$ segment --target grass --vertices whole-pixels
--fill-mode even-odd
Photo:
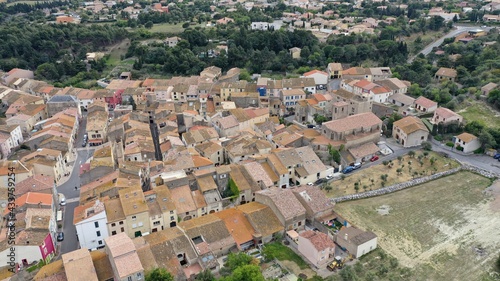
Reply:
[[[358,192],[373,190],[403,182],[409,181],[414,177],[420,177],[452,169],[458,167],[459,163],[452,159],[443,157],[437,153],[433,152],[429,152],[427,156],[422,158],[422,166],[419,162],[419,155],[423,156],[424,150],[416,150],[414,158],[407,155],[403,156],[401,160],[396,159],[392,160],[392,168],[389,161],[387,166],[383,164],[384,159],[378,160],[379,164],[368,168],[361,171],[350,174],[343,179],[330,183],[333,189],[325,194],[329,197],[337,197],[345,195],[357,193],[355,183],[358,183]],[[382,180],[381,175],[387,175],[387,180]],[[396,170],[401,169],[400,174]]]
[[[485,102],[469,99],[461,104],[461,109],[457,112],[462,115],[467,122],[477,121],[490,128],[500,128],[500,112],[496,111],[489,106],[484,103]]]
[[[286,246],[278,242],[274,242],[265,245],[264,250],[267,259],[271,259],[275,258],[281,261],[286,260],[294,262],[298,266],[302,269],[308,269],[309,267],[305,261],[297,254],[292,250]]]
[[[406,42],[410,42],[408,44],[408,48],[411,52],[413,54],[417,54],[429,44],[433,42],[435,40],[443,36],[443,32],[441,31],[427,31],[425,34],[421,33],[416,33],[404,38],[405,43]],[[414,40],[420,37],[422,41],[423,42],[418,45],[416,44]]]
[[[490,197],[484,194],[484,189],[491,185],[491,180],[470,172],[460,172],[453,175],[441,178],[431,182],[390,194],[373,198],[336,204],[336,211],[343,217],[348,219],[353,224],[363,229],[370,230],[377,234],[380,247],[399,260],[402,265],[414,269],[416,274],[414,278],[407,278],[403,280],[477,280],[489,270],[492,264],[491,255],[496,257],[499,246],[497,242],[500,226],[500,219],[499,214],[492,211]],[[478,246],[487,248],[488,256],[479,256],[472,249]],[[385,214],[379,210],[389,210]]]
[[[183,23],[181,22],[182,23],[172,24],[170,23],[154,24],[150,31],[154,33],[170,33],[172,34],[177,33],[181,33],[186,29],[182,27]],[[197,25],[193,25],[189,26],[192,28],[199,27],[205,28],[205,24],[198,24]]]

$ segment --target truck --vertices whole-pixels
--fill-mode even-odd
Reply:
[[[340,256],[336,256],[334,260],[329,264],[328,263],[327,269],[331,271],[334,271],[338,269],[342,269],[344,266],[344,258],[343,260]]]

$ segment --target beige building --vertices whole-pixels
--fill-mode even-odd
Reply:
[[[123,233],[109,237],[105,239],[106,248],[105,248],[109,258],[114,275],[114,280],[127,281],[135,281],[144,280],[144,270],[135,247],[134,243],[130,237]]]
[[[321,132],[324,136],[338,144],[337,148],[343,145],[347,149],[368,143],[377,143],[380,139],[380,132],[382,128],[382,122],[376,115],[370,112],[349,116],[344,118],[323,123]]]
[[[422,142],[427,141],[428,136],[429,132],[427,128],[423,122],[419,118],[412,116],[408,116],[393,123],[393,128],[392,135],[399,143],[405,147],[409,147],[418,146],[422,144]]]
[[[256,195],[255,201],[262,204],[269,206],[273,211],[287,231],[290,230],[300,230],[305,228],[306,210],[289,189],[276,188],[272,188],[256,192],[255,197]]]
[[[130,237],[137,237],[150,232],[150,224],[149,211],[148,206],[145,200],[144,194],[140,186],[134,186],[120,190],[119,191],[119,197],[125,218],[126,229],[126,234]]]
[[[89,146],[98,146],[106,142],[108,122],[108,116],[107,112],[103,111],[95,111],[93,112],[89,112],[87,122],[86,133],[87,131]]]
[[[343,68],[341,64],[339,63],[329,63],[327,69],[330,79],[338,79],[342,78],[342,74]]]
[[[82,248],[62,255],[62,260],[67,280],[82,281],[99,281],[89,250],[85,248]]]
[[[461,124],[463,120],[462,116],[447,108],[442,107],[438,107],[440,108],[437,108],[431,120],[432,125],[433,124],[441,124],[446,125],[452,123]]]
[[[441,67],[435,74],[434,78],[439,81],[443,80],[447,80],[452,81],[454,82],[457,76],[457,71],[454,69],[449,68]]]
[[[57,184],[61,178],[66,172],[66,166],[61,151],[45,148],[41,148],[23,157],[21,160],[25,165],[32,166],[34,174],[36,175],[53,177]]]
[[[328,263],[335,253],[335,245],[328,235],[318,231],[313,231],[309,230],[303,232],[299,234],[298,239],[298,251],[308,259],[312,264],[318,268]]]

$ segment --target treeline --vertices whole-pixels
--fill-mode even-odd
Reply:
[[[34,4],[20,3],[16,3],[12,5],[7,5],[7,2],[0,3],[0,14],[5,14],[12,15],[20,13],[28,13],[39,10],[46,9],[50,9],[63,6],[68,5],[68,1],[64,1],[54,0],[56,1],[44,2],[35,2]]]
[[[94,25],[90,26],[69,24],[65,25],[46,24],[42,25],[36,24],[10,24],[0,26],[0,34],[2,34],[2,40],[0,40],[0,69],[9,70],[15,67],[36,70],[42,65],[42,73],[48,73],[48,75],[43,77],[49,80],[58,80],[65,76],[73,76],[85,70],[85,65],[82,61],[88,52],[102,51],[104,47],[117,42],[127,37],[128,33],[125,29],[107,25]]]
[[[163,72],[178,75],[192,75],[197,73],[206,66],[215,65],[225,70],[233,67],[246,68],[252,73],[260,73],[265,70],[280,72],[291,72],[301,67],[320,68],[325,68],[328,63],[333,61],[357,65],[369,58],[383,65],[395,65],[403,62],[407,59],[408,53],[406,43],[396,41],[392,38],[381,40],[379,36],[362,34],[336,37],[323,44],[309,31],[299,29],[292,32],[284,30],[265,31],[251,31],[244,27],[239,28],[233,27],[219,28],[213,29],[187,29],[179,36],[187,41],[173,48],[155,44],[146,46],[137,42],[133,42],[127,53],[126,57],[137,57],[136,70],[148,64],[155,64],[158,70],[158,64]],[[223,41],[228,47],[228,53],[223,52],[218,56],[214,57],[209,55],[217,46],[213,41]],[[294,47],[301,48],[301,59],[292,59],[289,49]]]

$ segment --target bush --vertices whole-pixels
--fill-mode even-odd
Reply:
[[[448,142],[447,141],[446,146],[453,147],[454,147],[454,143],[452,142]]]
[[[427,151],[431,151],[432,150],[432,146],[430,142],[426,141],[425,141],[423,142],[422,143],[422,148]]]
[[[434,135],[434,139],[438,141],[442,141],[443,139],[444,138],[440,135],[436,135],[435,137]]]
[[[463,147],[459,146],[458,146],[455,148],[459,151],[463,151],[465,149]]]

